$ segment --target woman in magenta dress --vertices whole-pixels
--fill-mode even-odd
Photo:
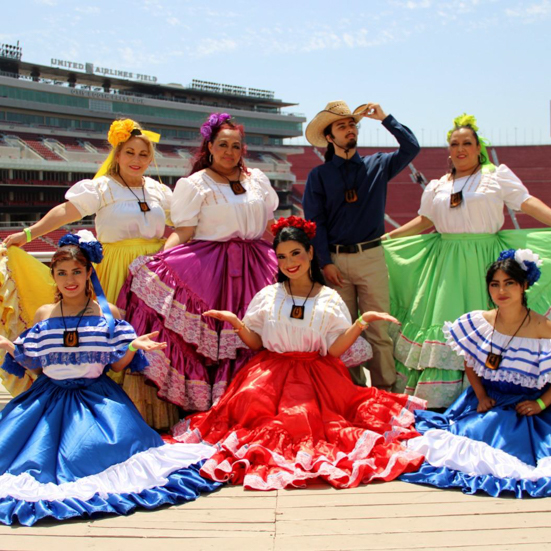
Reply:
[[[189,411],[205,411],[221,397],[234,374],[250,356],[229,324],[212,318],[202,318],[201,313],[210,309],[227,309],[243,315],[255,293],[273,281],[276,270],[275,256],[268,242],[261,240],[278,204],[278,198],[268,179],[260,170],[247,168],[243,159],[245,152],[243,127],[233,122],[228,114],[213,114],[201,128],[203,141],[189,177],[178,180],[173,197],[170,215],[176,229],[166,242],[165,250],[151,258],[141,258],[131,265],[129,278],[119,297],[118,306],[126,312],[126,318],[139,332],[160,330],[160,338],[168,344],[167,350],[147,355],[150,363],[144,375],[158,387],[158,396]]]
[[[424,408],[424,401],[417,398],[354,385],[345,365],[358,365],[369,358],[369,344],[358,337],[370,322],[397,321],[386,313],[365,312],[352,324],[348,309],[336,291],[325,286],[310,241],[316,225],[291,216],[274,226],[276,234],[274,245],[279,265],[278,282],[263,289],[253,298],[243,319],[228,311],[208,311],[204,315],[229,323],[249,348],[260,351],[238,374],[220,401],[209,412],[196,414],[176,425],[173,432],[176,440],[189,443],[205,442],[217,445],[217,452],[203,465],[202,474],[216,481],[230,481],[250,489],[273,490],[323,480],[338,488],[352,487],[375,480],[391,480],[403,473],[417,470],[424,457],[407,449],[403,442],[418,435],[413,426],[413,410]]]

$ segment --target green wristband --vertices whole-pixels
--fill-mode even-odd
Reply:
[[[536,401],[541,408],[542,411],[546,409],[547,406],[545,404],[541,398],[538,398]]]
[[[23,230],[26,235],[26,242],[29,243],[32,241],[32,236],[30,228],[24,228],[24,230]]]
[[[360,315],[358,319],[357,320],[361,327],[364,328],[368,326],[369,324],[369,322],[366,322],[361,315]]]
[[[131,352],[135,352],[139,349],[137,349],[132,346],[132,342],[131,342],[128,347],[128,351],[129,349]]]

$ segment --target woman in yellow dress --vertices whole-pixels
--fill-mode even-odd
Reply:
[[[31,325],[33,313],[40,306],[52,301],[53,286],[47,267],[20,249],[28,242],[63,226],[94,214],[97,237],[104,247],[104,261],[97,268],[98,276],[108,301],[114,303],[127,276],[129,264],[139,256],[153,254],[162,248],[167,214],[170,210],[172,192],[168,187],[144,175],[154,158],[154,143],[159,141],[160,135],[142,129],[134,120],[126,119],[113,122],[107,137],[113,149],[94,178],[77,182],[65,194],[67,201],[53,208],[40,220],[22,231],[10,235],[2,242],[7,250],[0,262],[0,334],[12,339]],[[144,384],[142,377],[129,375],[122,380],[116,373],[112,377],[121,383],[148,423],[156,428],[171,427],[177,419],[176,408],[158,400],[154,389]],[[14,397],[28,387],[31,379],[17,381],[5,373],[0,372],[3,384]]]

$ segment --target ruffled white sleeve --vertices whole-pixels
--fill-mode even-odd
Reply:
[[[276,211],[279,205],[279,198],[276,192],[272,186],[267,176],[260,170],[256,169],[258,176],[258,182],[262,189],[263,190],[267,207],[267,210],[271,211],[272,213]]]
[[[249,329],[262,336],[263,329],[268,312],[266,296],[270,291],[272,286],[263,289],[256,294],[250,302],[245,315],[242,321]]]
[[[204,200],[205,192],[202,188],[199,183],[194,182],[191,178],[180,178],[177,183],[172,198],[170,209],[170,217],[175,227],[193,227],[198,225],[199,214]]]
[[[420,207],[417,215],[423,216],[434,222],[434,216],[433,209],[434,205],[435,191],[437,187],[441,180],[432,180],[426,187],[422,194]]]
[[[531,197],[528,190],[520,180],[507,166],[502,164],[497,167],[495,176],[501,190],[503,200],[506,206],[516,211],[519,211],[523,202]]]
[[[83,217],[97,213],[101,206],[101,196],[99,190],[99,183],[95,180],[83,180],[76,183],[66,192],[65,196],[66,200],[72,203],[78,210]]]

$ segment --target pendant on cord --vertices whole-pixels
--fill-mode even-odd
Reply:
[[[232,191],[235,195],[242,195],[242,194],[246,193],[246,189],[245,189],[240,181],[229,181],[229,184]]]
[[[357,192],[355,188],[352,189],[346,190],[345,191],[345,201],[348,203],[353,203],[357,201],[358,197]]]
[[[73,348],[74,347],[79,347],[79,335],[77,330],[65,330],[63,334],[63,342],[65,347]]]
[[[494,370],[498,369],[500,364],[502,360],[502,355],[490,352],[487,356],[485,363],[485,367],[489,369]]]
[[[149,212],[150,210],[150,208],[146,201],[138,201],[138,204],[141,212]]]
[[[304,319],[304,306],[297,305],[293,305],[290,317],[293,319]]]
[[[450,208],[455,208],[461,205],[461,204],[463,200],[463,196],[462,191],[458,191],[460,192],[452,193],[450,196]]]

